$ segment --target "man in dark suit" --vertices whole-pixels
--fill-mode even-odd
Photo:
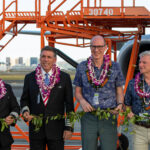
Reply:
[[[11,148],[11,144],[13,143],[13,139],[11,134],[10,131],[10,125],[14,126],[18,117],[20,113],[20,108],[18,103],[17,102],[16,98],[13,93],[12,89],[10,85],[6,84],[0,79],[0,119],[4,121],[1,121],[0,124],[0,150],[10,150]]]
[[[49,150],[64,150],[64,140],[71,138],[73,129],[70,124],[69,120],[63,120],[65,119],[57,120],[49,120],[47,125],[46,122],[46,116],[55,116],[58,114],[64,115],[65,112],[69,112],[74,111],[73,101],[72,86],[70,76],[66,73],[61,71],[56,65],[56,55],[55,51],[52,47],[46,46],[41,50],[40,59],[40,65],[37,66],[36,70],[25,76],[24,84],[23,93],[21,97],[21,103],[22,113],[24,117],[27,121],[30,121],[33,119],[33,115],[38,115],[43,114],[44,117],[42,126],[38,132],[34,132],[35,126],[30,122],[29,127],[29,132],[30,146],[31,150],[45,150],[46,144],[47,144]]]

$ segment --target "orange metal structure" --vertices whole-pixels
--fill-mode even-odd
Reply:
[[[111,57],[111,50],[113,46],[114,52],[114,58],[115,62],[117,58],[116,56],[117,52],[116,44],[121,41],[125,41],[129,40],[134,39],[134,43],[131,56],[126,80],[125,88],[125,92],[129,81],[133,76],[138,53],[139,46],[139,42],[142,34],[145,34],[145,28],[150,27],[150,13],[145,7],[135,6],[136,0],[133,0],[133,5],[129,7],[124,5],[124,0],[120,0],[121,5],[117,7],[107,6],[103,6],[103,2],[108,0],[77,0],[70,10],[65,11],[60,11],[62,6],[69,0],[61,0],[61,2],[57,0],[49,0],[49,2],[45,16],[41,16],[41,0],[35,0],[35,11],[18,11],[18,0],[12,0],[8,6],[4,5],[7,0],[3,0],[3,10],[0,14],[0,42],[8,33],[12,37],[5,43],[3,45],[0,43],[0,51],[4,49],[7,44],[28,24],[36,24],[37,28],[41,28],[41,49],[45,44],[45,39],[47,40],[49,45],[54,47],[56,43],[70,46],[83,47],[88,47],[90,43],[88,41],[91,37],[95,35],[100,34],[104,36],[108,45],[108,52]],[[17,138],[25,138],[28,142],[28,133],[24,132],[16,125],[17,130],[21,133],[21,137],[15,136],[13,137]],[[137,30],[131,31],[125,31],[123,32],[116,29],[119,28],[134,28]],[[71,43],[67,42],[60,42],[59,39],[71,39],[76,41]],[[13,4],[15,11],[8,11]],[[50,31],[50,35],[45,35],[45,31]],[[79,105],[77,102],[76,109],[77,109]],[[16,134],[19,132],[14,132],[12,133]],[[23,27],[19,27],[20,24]],[[17,150],[17,144],[15,147]]]
[[[36,24],[41,30],[41,47],[45,46],[45,39],[47,39],[50,46],[55,46],[56,43],[70,46],[85,47],[89,47],[89,40],[87,43],[87,39],[90,39],[93,35],[100,34],[104,36],[107,42],[109,47],[108,52],[111,56],[111,49],[113,45],[115,51],[114,59],[116,60],[116,44],[117,42],[130,40],[135,38],[135,41],[133,49],[137,52],[138,46],[138,42],[135,42],[140,40],[140,35],[145,34],[145,28],[150,26],[150,12],[144,7],[135,7],[135,0],[133,0],[133,6],[128,7],[124,6],[124,0],[120,0],[122,6],[118,7],[110,7],[112,6],[104,7],[102,1],[102,0],[78,0],[74,6],[70,9],[65,12],[59,10],[68,0],[61,0],[61,2],[57,0],[49,0],[49,2],[45,16],[41,16],[41,0],[35,0],[35,11],[28,11],[21,12],[23,11],[18,11],[18,0],[12,0],[8,6],[5,6],[5,1],[8,0],[3,0],[3,10],[0,16],[1,17],[0,24],[0,40],[4,38],[7,34],[11,34],[12,37],[5,43],[0,45],[0,50],[4,49],[7,44],[28,24]],[[122,32],[113,29],[117,28],[136,28],[136,31],[130,31]],[[76,41],[72,43],[66,42],[60,42],[59,39],[71,39]],[[127,80],[125,90],[128,82],[132,77],[133,73],[128,75]],[[15,11],[9,11],[9,8],[13,5],[15,5]],[[129,71],[134,70],[134,67],[130,64]],[[44,35],[45,31],[50,31],[50,35]],[[17,27],[20,23],[23,27]],[[131,63],[135,63],[133,60],[133,56],[131,62]],[[103,0],[104,2],[108,0]],[[136,62],[136,56],[135,59]]]

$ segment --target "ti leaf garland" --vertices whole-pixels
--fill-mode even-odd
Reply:
[[[6,129],[4,128],[8,128],[8,126],[6,122],[5,123],[5,118],[0,118],[1,128],[0,132],[1,131],[2,132]]]
[[[86,114],[85,113],[84,111],[81,111],[77,112],[70,112],[65,115],[58,114],[54,116],[50,115],[46,117],[42,114],[38,115],[33,115],[32,114],[33,118],[31,122],[35,127],[34,131],[37,132],[39,131],[43,124],[43,122],[44,120],[47,125],[50,119],[51,120],[58,120],[65,119],[65,118],[69,119],[72,126],[73,127],[76,121],[80,121],[81,117]],[[129,112],[130,114],[130,110],[128,107],[125,111],[121,112],[119,110],[118,114],[125,118],[121,121],[121,125],[125,125],[126,126],[124,130],[126,132],[128,131],[128,127],[130,123],[133,124],[136,122],[145,120],[146,118],[146,123],[150,124],[150,115],[146,114],[144,114],[144,117],[138,116],[139,115],[134,115],[130,120],[128,117]],[[98,117],[99,120],[104,119],[108,120],[111,116],[113,120],[115,120],[117,117],[116,115],[112,114],[112,110],[108,108],[106,110],[98,108],[98,109],[90,113]],[[4,128],[8,128],[8,126],[6,122],[5,123],[5,118],[0,118],[1,129],[0,130],[2,132],[6,129]],[[14,121],[19,120],[20,120],[20,117],[16,118],[18,119],[14,119]],[[133,131],[130,133],[132,134],[135,132]],[[114,124],[114,121],[113,121],[112,120],[112,124]]]
[[[137,121],[143,121],[146,117],[147,119],[147,123],[149,123],[150,125],[150,115],[145,114],[145,116],[143,117],[136,115],[130,119],[128,117],[129,112],[130,114],[130,109],[127,108],[126,111],[120,112],[118,112],[120,116],[123,116],[124,118],[121,123],[122,127],[124,125],[127,127],[123,130],[126,132],[128,131],[128,127],[130,123],[133,124]],[[56,120],[65,119],[65,118],[69,119],[71,124],[72,124],[73,127],[76,121],[80,121],[81,117],[86,113],[84,111],[80,111],[78,112],[71,112],[65,115],[62,115],[58,114],[55,116],[47,116],[46,119],[46,124],[47,124],[49,120]],[[112,110],[108,108],[108,109],[105,110],[103,109],[98,108],[98,109],[90,113],[98,117],[99,120],[104,119],[108,120],[112,115],[112,119],[114,120],[118,117],[116,115],[112,114]],[[40,124],[38,123],[38,121],[33,121],[32,122],[35,126],[35,131],[39,131],[39,130],[42,125],[43,124],[38,125]],[[41,122],[42,122],[43,118],[43,115],[42,117],[36,116],[34,116],[35,120],[40,120],[38,119],[42,120],[40,121],[39,122]],[[113,124],[116,122],[112,121],[112,125]],[[132,134],[135,132],[133,131],[130,133]]]
[[[5,118],[0,118],[0,124],[1,128],[0,131],[3,132],[7,127],[8,129],[9,124],[8,126],[5,120]],[[12,118],[13,120],[14,118],[13,123],[17,122],[16,121],[16,120],[20,120],[20,117],[16,118],[15,118],[11,116]]]

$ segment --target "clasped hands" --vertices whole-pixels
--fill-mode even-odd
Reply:
[[[33,116],[28,113],[30,112],[27,111],[23,113],[23,119],[24,117],[25,121],[29,121],[30,122],[33,118]]]

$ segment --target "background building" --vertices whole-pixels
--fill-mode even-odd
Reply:
[[[30,66],[37,65],[38,63],[38,58],[36,57],[31,57],[30,60]]]
[[[18,63],[19,65],[23,65],[23,57],[19,57],[18,59]]]
[[[10,57],[6,57],[6,66],[9,66],[7,67],[11,66],[11,58]]]

